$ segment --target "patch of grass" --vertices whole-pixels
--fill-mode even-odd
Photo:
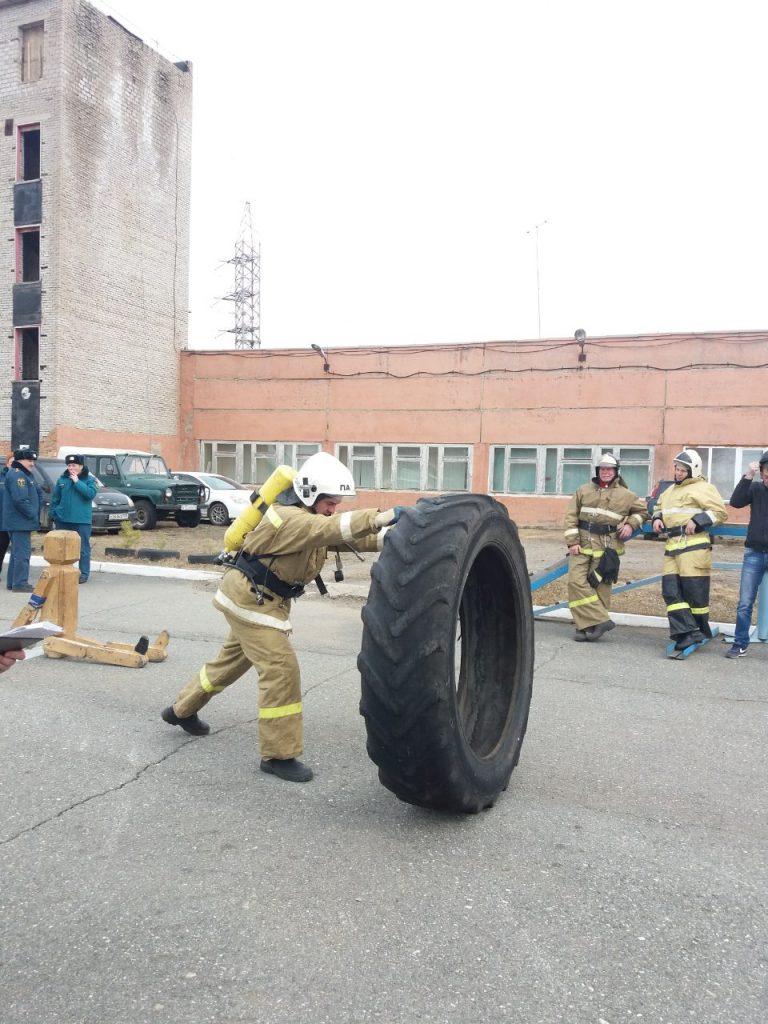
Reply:
[[[137,529],[128,521],[121,522],[120,531],[117,539],[117,543],[124,548],[133,548],[137,547],[141,539],[142,533]]]

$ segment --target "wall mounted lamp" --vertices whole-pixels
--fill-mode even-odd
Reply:
[[[324,362],[323,368],[326,373],[330,373],[330,367],[327,355],[323,348],[317,344],[311,343],[311,348],[315,351],[323,358]]]
[[[582,369],[586,362],[587,356],[585,350],[586,337],[587,337],[585,330],[581,329],[577,329],[574,334],[574,338],[580,349],[578,357],[579,369]]]

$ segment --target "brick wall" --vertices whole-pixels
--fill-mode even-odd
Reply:
[[[175,66],[83,0],[30,0],[24,4],[0,5],[0,91],[6,116],[42,122],[43,219],[41,245],[43,294],[41,447],[88,440],[106,445],[115,437],[129,435],[141,446],[177,449],[180,356],[187,334],[192,74]],[[0,280],[0,313],[4,378],[11,376],[13,357],[9,290],[5,285],[13,265],[12,186],[15,167],[15,139],[2,139],[0,213],[0,266],[10,272]],[[18,25],[45,20],[45,62],[42,82],[20,84]],[[10,428],[10,389],[0,379],[0,439]]]
[[[311,348],[229,352],[186,351],[182,354],[181,467],[198,468],[200,441],[316,442],[331,452],[338,443],[459,444],[473,447],[471,490],[485,492],[489,485],[489,455],[493,445],[640,445],[653,449],[656,478],[671,473],[671,458],[685,445],[768,448],[768,361],[768,331],[593,338],[586,343],[586,363],[578,363],[578,347],[572,339],[419,347],[328,349],[330,373]],[[568,496],[535,495],[499,496],[519,523],[559,525]],[[413,501],[413,492],[360,492],[358,503],[385,506]]]
[[[51,349],[49,343],[55,315],[49,288],[54,284],[55,272],[50,260],[52,197],[57,187],[57,117],[58,101],[57,70],[60,58],[61,7],[50,0],[32,0],[26,3],[0,4],[0,125],[12,119],[12,134],[0,136],[0,444],[4,452],[10,441],[11,407],[11,382],[14,378],[16,361],[12,311],[12,286],[15,280],[14,184],[16,179],[18,127],[39,122],[41,129],[41,173],[43,196],[43,221],[41,225],[40,260],[44,282],[42,333],[50,336],[40,340],[40,363],[50,363]],[[44,73],[42,80],[32,83],[21,83],[21,26],[40,21],[45,22]],[[52,428],[51,406],[44,402],[41,411],[41,437]]]

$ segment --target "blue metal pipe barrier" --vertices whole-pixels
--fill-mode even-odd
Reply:
[[[757,607],[757,638],[762,642],[768,641],[768,572],[764,573],[762,581],[758,590]]]

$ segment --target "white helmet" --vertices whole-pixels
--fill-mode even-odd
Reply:
[[[688,470],[688,474],[690,478],[694,479],[702,477],[702,461],[700,456],[695,450],[689,449],[683,449],[679,454],[674,457],[673,463],[680,465]]]
[[[300,468],[293,482],[294,491],[302,503],[308,507],[312,507],[320,496],[337,498],[356,497],[356,492],[352,474],[338,459],[326,452],[318,452],[307,459]]]
[[[600,468],[607,468],[614,469],[618,476],[620,465],[615,456],[610,453],[604,453],[596,464],[596,474]]]

